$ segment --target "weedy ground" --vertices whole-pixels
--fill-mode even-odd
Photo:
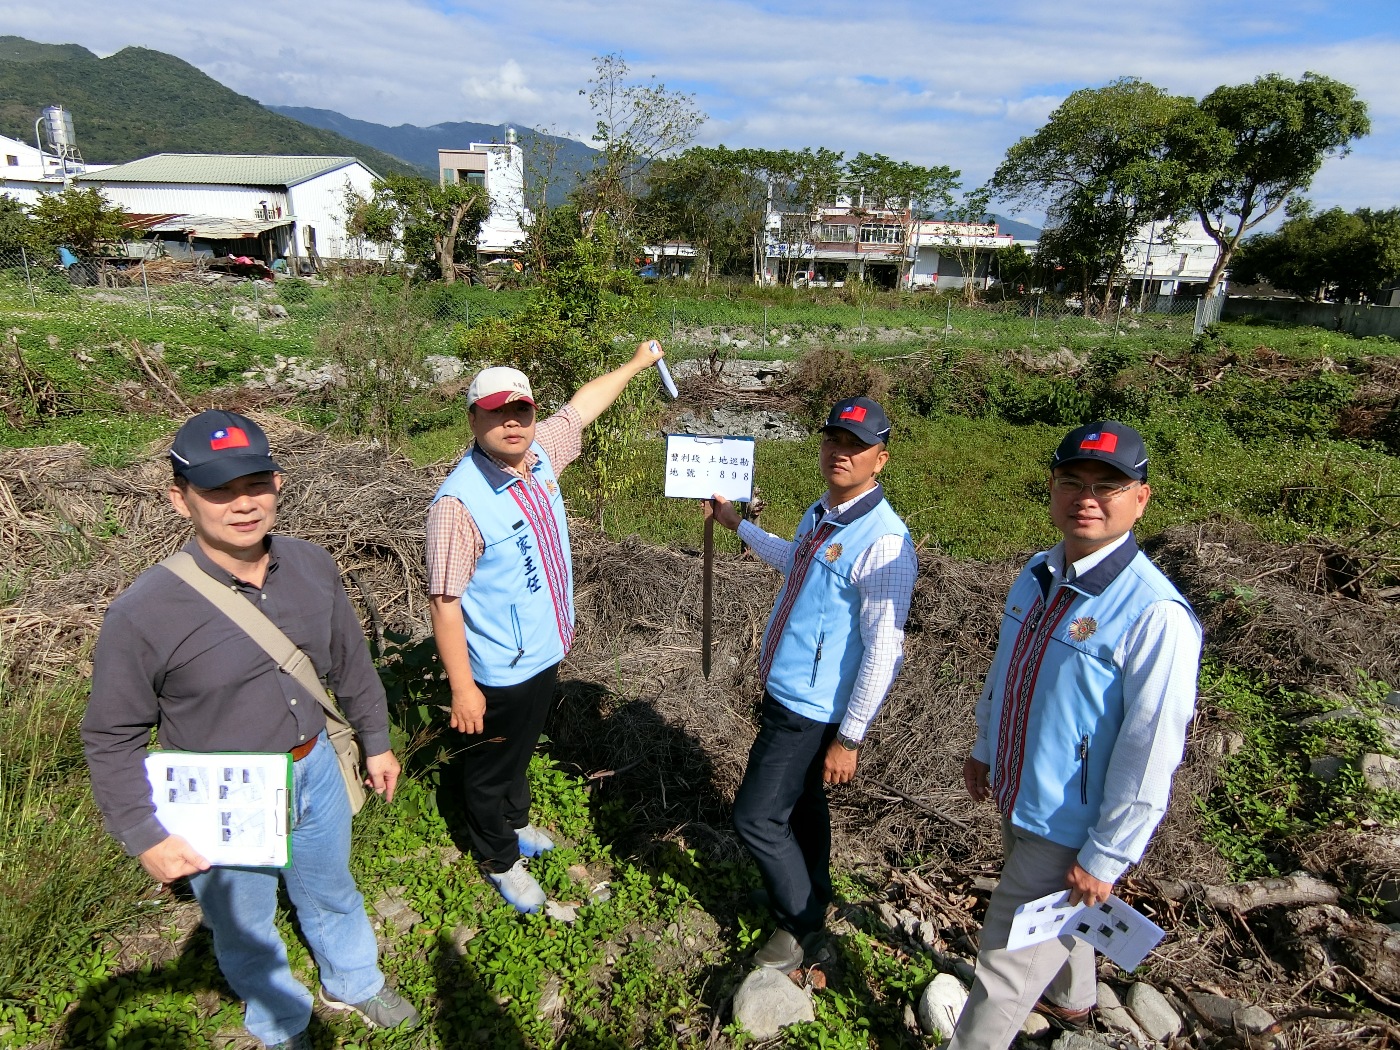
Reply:
[[[317,1046],[661,1046],[744,1042],[725,1009],[765,920],[747,897],[757,878],[723,823],[752,727],[752,637],[776,584],[721,537],[720,604],[737,617],[719,657],[723,704],[696,684],[693,602],[699,514],[634,483],[604,508],[599,550],[582,555],[577,675],[587,688],[561,706],[559,730],[531,767],[538,817],[563,843],[535,869],[553,898],[579,903],[576,922],[514,914],[460,855],[452,817],[451,767],[438,761],[430,651],[423,646],[418,522],[426,495],[468,438],[451,391],[405,383],[363,385],[356,409],[400,429],[369,444],[309,437],[284,421],[345,427],[344,400],[249,379],[318,359],[318,336],[347,317],[338,290],[286,282],[275,293],[288,318],[251,322],[231,312],[267,292],[174,288],[96,293],[47,284],[35,293],[0,274],[0,443],[8,463],[0,482],[0,1029],[0,1046],[241,1047],[239,1017],[189,905],[152,894],[142,872],[105,837],[89,796],[76,728],[86,696],[85,659],[103,604],[174,539],[163,513],[158,445],[188,409],[217,405],[261,412],[292,465],[287,527],[333,548],[369,621],[382,618],[400,641],[377,651],[397,709],[396,744],[414,772],[393,807],[375,803],[358,819],[354,865],[381,923],[387,972],[428,1016],[417,1035],[367,1034],[352,1021],[317,1018]],[[917,299],[747,294],[639,298],[619,341],[660,333],[675,353],[722,364],[738,338],[795,361],[788,381],[766,403],[810,424],[847,389],[880,390],[898,419],[886,489],[922,547],[921,584],[910,626],[911,656],[865,772],[930,807],[975,821],[967,837],[872,784],[837,807],[842,900],[811,1025],[787,1031],[786,1045],[862,1047],[919,1042],[903,1018],[937,964],[878,918],[879,903],[909,893],[902,872],[925,873],[922,902],[950,942],[976,924],[970,874],[995,871],[994,829],[958,795],[955,773],[1003,590],[1019,558],[1054,539],[1044,519],[1045,460],[1067,425],[1108,414],[1140,426],[1153,450],[1154,500],[1141,530],[1208,623],[1201,725],[1149,874],[1189,864],[1218,879],[1293,871],[1318,835],[1393,828],[1400,804],[1347,775],[1324,785],[1309,776],[1310,758],[1385,750],[1379,700],[1400,671],[1385,594],[1400,574],[1394,502],[1400,449],[1395,343],[1232,323],[1194,339],[1177,324],[1120,327],[1079,319],[1062,330]],[[531,293],[436,288],[408,298],[388,283],[373,290],[422,340],[397,352],[470,356],[477,332],[527,315]],[[820,491],[815,440],[758,448],[764,526],[786,534]],[[586,461],[564,476],[571,507],[589,508],[597,481]],[[1362,716],[1326,730],[1299,727],[1300,717],[1349,705]],[[701,377],[682,391],[692,409],[724,402],[724,387]],[[633,435],[643,479],[658,471],[660,440]],[[1216,729],[1240,733],[1247,745],[1224,755],[1206,753]],[[1347,905],[1375,915],[1369,884],[1353,883]],[[366,377],[383,364],[367,352],[349,364]],[[1163,966],[1187,965],[1188,930]],[[647,426],[664,429],[667,407],[652,401]],[[288,926],[299,967],[311,962]]]

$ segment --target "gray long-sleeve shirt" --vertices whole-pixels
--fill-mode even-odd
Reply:
[[[188,751],[284,752],[316,736],[326,724],[322,706],[276,664],[241,628],[166,569],[156,566],[143,573],[109,606],[95,650],[92,691],[81,729],[95,797],[107,829],[130,855],[136,856],[168,837],[155,815],[144,763],[151,726],[157,727],[160,747]],[[385,694],[367,650],[365,638],[330,554],[315,544],[277,535],[269,538],[270,563],[262,588],[252,587],[215,565],[193,540],[185,548],[205,572],[251,601],[310,657],[317,671],[360,736],[366,755],[390,750]]]

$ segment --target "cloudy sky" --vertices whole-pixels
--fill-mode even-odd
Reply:
[[[587,138],[593,123],[581,94],[599,54],[620,52],[637,75],[692,94],[709,118],[699,138],[703,144],[782,147],[824,146],[851,154],[862,151],[959,168],[968,188],[986,180],[1012,142],[1034,130],[1070,91],[1130,75],[1192,97],[1272,71],[1295,77],[1310,69],[1351,83],[1370,106],[1374,131],[1346,157],[1328,162],[1313,185],[1312,197],[1320,206],[1400,206],[1400,3],[1395,0],[1173,0],[1172,4],[1098,0],[1010,0],[939,3],[929,0],[517,0],[303,0],[292,4],[243,5],[167,0],[65,0],[60,20],[50,0],[10,0],[0,12],[0,32],[48,42],[74,42],[104,56],[129,45],[177,54],[223,83],[264,103],[322,107],[376,123],[429,125],[444,121],[514,122]]]

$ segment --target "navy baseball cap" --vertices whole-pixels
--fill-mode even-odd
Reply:
[[[864,397],[854,397],[837,402],[831,409],[823,430],[842,429],[851,433],[868,445],[887,443],[892,425],[882,407],[872,399]]]
[[[1148,455],[1142,437],[1135,429],[1112,420],[1099,420],[1076,428],[1068,433],[1054,453],[1051,464],[1051,470],[1072,462],[1090,460],[1106,463],[1133,479],[1141,481],[1147,478]]]
[[[281,468],[270,456],[270,443],[263,429],[250,419],[239,414],[220,410],[210,410],[198,414],[181,425],[169,453],[174,472],[201,489],[216,488],[242,476],[264,472],[280,472]]]

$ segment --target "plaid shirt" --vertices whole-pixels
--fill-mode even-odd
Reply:
[[[464,594],[484,549],[483,538],[469,511],[457,498],[443,497],[430,506],[427,518],[425,551],[430,595],[458,597]],[[580,455],[583,423],[572,405],[566,404],[561,410],[538,424],[535,438],[550,460],[556,476]],[[512,468],[495,457],[487,454],[497,466],[516,477],[525,478],[538,459],[537,454],[529,450],[519,469]]]

